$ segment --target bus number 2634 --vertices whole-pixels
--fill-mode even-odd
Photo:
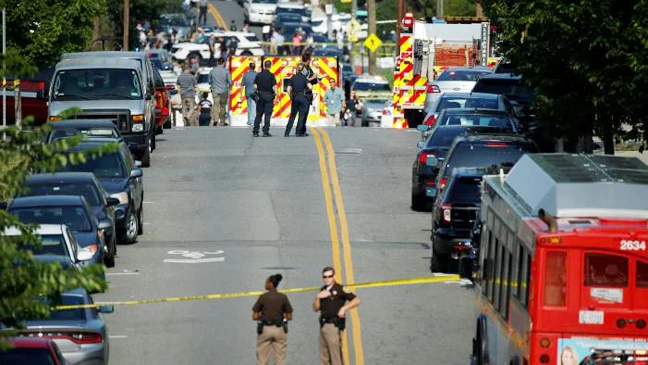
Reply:
[[[623,250],[629,250],[638,251],[640,250],[645,251],[646,249],[646,242],[644,241],[628,240],[621,240],[620,243],[620,249]]]

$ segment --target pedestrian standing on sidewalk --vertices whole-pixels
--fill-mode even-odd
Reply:
[[[289,136],[296,117],[299,113],[299,117],[296,129],[296,136],[301,138],[305,136],[302,130],[305,130],[306,118],[309,105],[307,94],[312,87],[303,71],[305,66],[303,63],[299,63],[295,73],[288,83],[288,93],[291,99],[291,112],[284,135],[285,137]]]
[[[320,343],[319,347],[320,353],[320,365],[343,365],[342,352],[342,335],[345,328],[345,317],[347,312],[360,304],[359,298],[355,294],[345,291],[343,287],[336,282],[334,276],[336,271],[331,267],[325,267],[322,272],[324,284],[314,299],[313,306],[314,311],[320,311]]]
[[[232,85],[230,74],[226,69],[224,60],[222,57],[218,59],[218,65],[211,70],[208,77],[208,82],[210,85],[214,103],[214,107],[212,109],[212,118],[210,126],[215,126],[219,124],[223,126],[228,125],[227,120],[227,105],[229,97],[229,90]]]
[[[257,75],[255,62],[250,62],[248,71],[243,77],[242,82],[245,89],[245,95],[247,102],[248,125],[252,125],[256,117],[256,101],[254,97],[255,90],[254,86],[254,82]]]
[[[329,79],[331,85],[324,95],[324,100],[327,106],[327,121],[329,126],[338,126],[340,123],[340,117],[342,112],[345,108],[344,94],[341,88],[337,87],[336,81],[333,77]]]
[[[207,19],[207,14],[208,0],[200,0],[199,7],[199,21],[198,19],[199,24],[203,25],[203,27],[206,23]]]
[[[269,71],[272,66],[272,61],[266,60],[263,65],[264,67],[263,71],[258,74],[255,79],[255,89],[258,94],[256,117],[254,122],[253,133],[253,137],[259,137],[259,131],[261,120],[264,117],[263,136],[266,137],[271,137],[269,130],[274,103],[278,102],[276,77]]]
[[[197,82],[196,77],[191,72],[191,65],[187,62],[184,67],[184,71],[178,78],[176,83],[180,89],[180,93],[182,102],[182,114],[185,126],[196,126],[195,109],[195,89]]]
[[[285,365],[286,361],[287,337],[288,330],[287,321],[292,320],[293,309],[286,295],[277,292],[277,288],[282,278],[282,274],[276,274],[267,278],[265,285],[267,292],[261,295],[253,307],[253,320],[258,321],[257,329],[256,362],[257,365],[268,365],[270,360],[272,350],[274,350],[274,355],[275,365]]]

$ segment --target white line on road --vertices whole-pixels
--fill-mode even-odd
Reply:
[[[109,335],[108,337],[111,339],[124,339],[129,337],[126,335]]]
[[[138,275],[141,273],[137,272],[116,272],[112,273],[106,273],[106,276],[112,276],[129,275]]]
[[[155,204],[155,202],[149,201],[144,201],[143,204]]]
[[[162,262],[167,263],[187,263],[192,264],[199,263],[220,262],[226,261],[224,257],[219,257],[217,258],[193,259],[166,259]]]

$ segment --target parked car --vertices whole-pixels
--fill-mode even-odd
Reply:
[[[114,311],[114,306],[100,306],[98,307],[56,310],[52,310],[48,318],[39,320],[28,319],[23,321],[24,329],[19,330],[19,336],[30,338],[36,337],[50,339],[55,342],[64,358],[71,364],[109,364],[109,339],[107,325],[103,315]],[[50,302],[52,306],[63,305],[91,305],[95,303],[84,289],[76,289],[62,293],[60,300]]]
[[[7,209],[8,213],[15,215],[22,223],[53,224],[64,224],[69,227],[80,247],[91,252],[92,256],[89,262],[93,264],[104,264],[106,257],[114,253],[106,246],[104,238],[104,231],[111,228],[111,223],[106,220],[99,221],[83,196],[43,196],[19,197],[12,200]],[[114,258],[109,258],[107,264],[114,262]]]
[[[464,92],[470,92],[475,85],[476,81],[482,77],[492,73],[493,69],[486,67],[449,67],[437,77],[437,79],[429,82],[426,98],[426,104],[433,102],[441,93]]]
[[[481,183],[484,172],[473,169],[461,169],[455,171],[447,187],[435,202],[432,211],[432,240],[433,246],[431,262],[431,270],[435,272],[447,272],[452,260],[458,260],[468,249],[472,248],[471,236],[475,223],[479,215],[481,203]]]
[[[272,19],[272,28],[276,29],[281,28],[283,24],[288,23],[298,23],[302,21],[301,19],[302,19],[301,15],[296,13],[275,13]]]
[[[154,88],[146,89],[147,81],[137,60],[115,57],[117,58],[83,58],[67,59],[58,63],[50,94],[50,121],[56,121],[61,119],[58,115],[65,110],[74,107],[81,107],[82,111],[70,119],[110,119],[117,125],[132,152],[146,166],[151,166],[150,153],[155,147],[155,113]],[[139,56],[148,57],[142,53],[133,52]],[[150,70],[149,75],[154,73]]]
[[[439,115],[434,126],[452,125],[485,126],[494,127],[511,130],[514,133],[519,133],[520,129],[517,120],[509,113],[504,111],[489,109],[449,108],[451,109],[444,109]]]
[[[363,101],[363,105],[361,113],[361,126],[366,127],[370,126],[370,124],[377,124],[378,127],[381,122],[384,107],[387,100],[383,99],[367,99]]]
[[[97,156],[93,158],[89,157],[86,162],[59,167],[59,171],[92,172],[111,197],[119,200],[119,204],[115,206],[116,229],[119,243],[134,243],[138,235],[142,234],[144,229],[143,224],[144,215],[143,204],[144,197],[143,174],[123,141],[118,141],[118,151]],[[115,143],[113,139],[94,139],[80,143],[71,150],[75,152],[96,148],[105,143]]]
[[[91,251],[80,246],[75,239],[73,234],[69,227],[64,224],[41,224],[34,233],[40,237],[41,241],[40,248],[33,245],[19,245],[18,247],[31,251],[38,261],[50,263],[57,262],[64,268],[73,268],[80,271],[84,265],[91,260],[93,255]],[[19,237],[23,234],[17,227],[10,227],[4,230],[4,235],[8,237],[14,236]]]
[[[150,49],[152,50],[145,51],[154,67],[161,71],[166,71],[173,70],[173,61],[172,57],[169,52],[165,49]]]
[[[250,24],[271,24],[273,16],[277,7],[278,0],[237,0],[243,2],[244,14],[244,19]]]
[[[293,14],[297,14],[301,16],[301,22],[308,23],[311,21],[311,17],[312,13],[311,9],[302,3],[280,2],[277,6],[275,10],[275,14],[289,13]]]
[[[360,76],[355,79],[351,86],[350,90],[351,94],[355,93],[359,99],[363,100],[367,98],[375,98],[388,99],[392,98],[392,90],[387,80],[380,76]]]
[[[52,339],[36,337],[18,337],[8,339],[11,346],[8,350],[0,352],[0,364],[7,365],[65,365],[69,364],[63,356],[57,344]]]
[[[533,91],[526,85],[521,77],[514,74],[500,73],[495,73],[497,74],[488,75],[481,78],[475,83],[472,92],[479,93],[499,94],[507,96],[512,102],[516,103],[516,113],[519,113],[523,106],[527,106],[531,105],[533,97]]]
[[[58,139],[71,137],[82,134],[88,138],[113,138],[118,139],[122,138],[121,133],[111,119],[72,119],[70,120],[63,120],[49,123],[51,130],[47,135],[44,142],[47,144],[51,143]]]
[[[115,212],[115,208],[119,203],[119,199],[109,196],[95,176],[89,172],[65,172],[63,173],[29,175],[24,185],[27,190],[18,196],[38,196],[61,195],[79,195],[83,196],[92,209],[98,221],[101,222],[105,221],[110,223],[110,227],[104,229],[104,237],[108,250],[108,254],[105,260],[106,266],[110,267],[114,266],[117,238]]]
[[[238,45],[236,51],[236,55],[251,56],[263,56],[265,53],[259,39],[254,33],[236,32],[220,32],[201,35],[194,42],[178,43],[172,46],[171,54],[176,61],[182,62],[189,58],[197,58],[200,65],[206,65],[210,59],[209,43],[210,37],[213,35],[219,38],[223,38],[227,43],[232,38],[236,38]],[[216,59],[220,57],[220,48],[217,43],[216,51],[214,55]]]
[[[434,101],[430,103],[426,102],[425,109],[427,113],[423,124],[430,126],[434,125],[440,112],[449,108],[467,108],[490,109],[506,111],[516,117],[514,106],[506,96],[497,94],[479,93],[467,92],[469,93],[458,92],[456,93],[443,93]]]
[[[393,116],[394,112],[393,101],[394,100],[391,99],[387,100],[383,107],[382,111],[381,120],[381,124],[380,126],[384,128],[393,128],[394,119]]]
[[[427,209],[429,204],[436,198],[438,192],[437,183],[437,176],[439,172],[440,164],[443,162],[448,150],[456,138],[463,135],[476,134],[503,133],[502,129],[484,126],[464,126],[446,125],[437,127],[430,131],[429,137],[424,141],[419,142],[417,146],[419,150],[413,164],[412,173],[411,208],[416,211],[421,211]]]

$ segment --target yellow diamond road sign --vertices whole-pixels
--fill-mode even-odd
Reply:
[[[376,35],[372,33],[365,39],[364,44],[371,52],[375,52],[382,44],[382,41]]]

